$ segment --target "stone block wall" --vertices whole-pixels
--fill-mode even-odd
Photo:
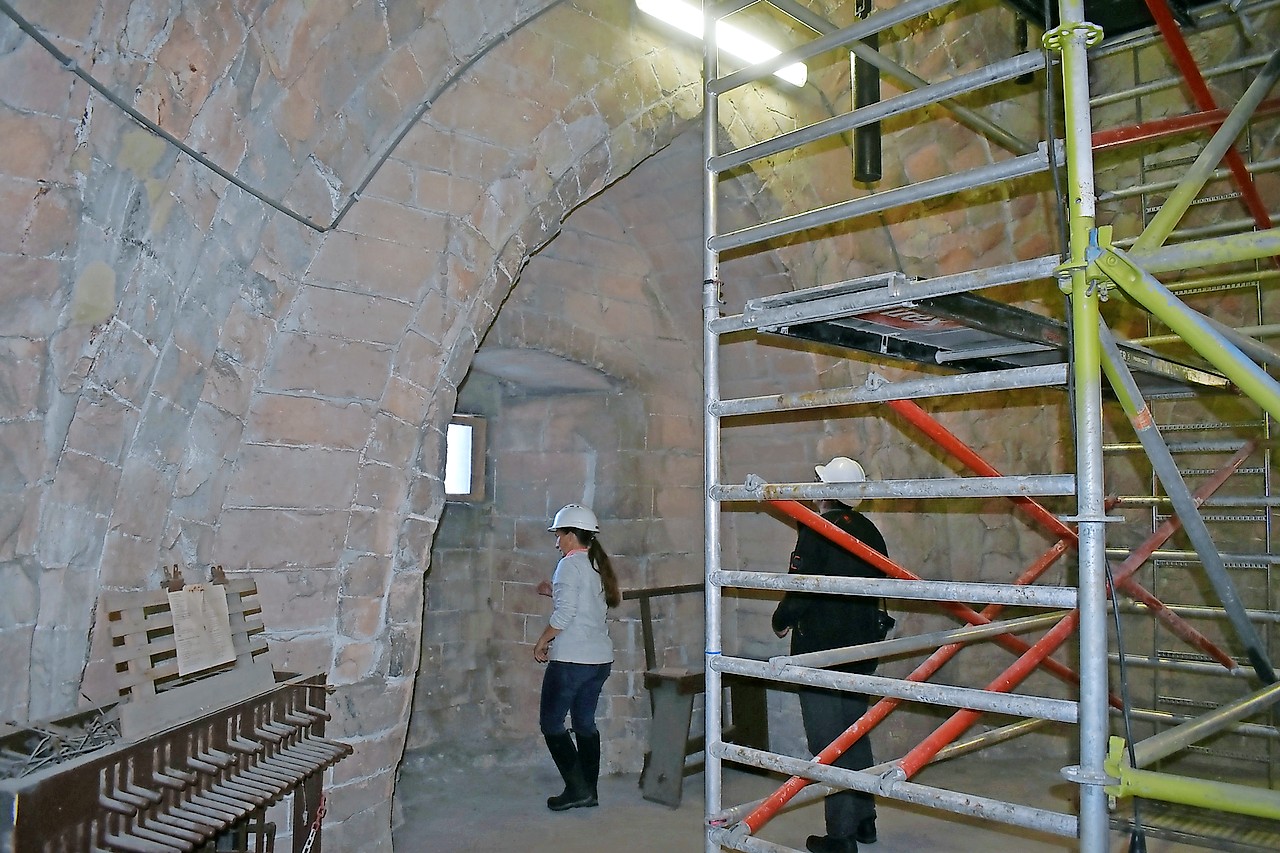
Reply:
[[[446,3],[419,13],[375,5],[282,3],[166,10],[135,4],[57,10],[40,3],[15,4],[89,75],[213,165],[198,163],[154,131],[141,129],[26,36],[12,18],[0,19],[0,67],[13,85],[0,95],[0,121],[9,142],[0,158],[0,198],[10,222],[1,245],[0,571],[9,602],[0,613],[0,646],[7,651],[2,716],[30,721],[115,697],[104,630],[93,630],[98,591],[155,586],[165,565],[181,564],[196,581],[215,563],[258,580],[277,669],[327,672],[336,687],[332,732],[357,750],[329,775],[332,849],[387,850],[394,771],[403,748],[421,640],[424,573],[442,504],[439,478],[443,430],[476,345],[528,256],[549,239],[572,207],[656,149],[696,104],[667,62],[650,62],[620,11],[535,2],[493,9]],[[673,84],[621,99],[609,83],[635,60]],[[572,70],[595,55],[554,45],[608,45],[610,72]],[[512,70],[555,53],[555,68],[522,77]]]

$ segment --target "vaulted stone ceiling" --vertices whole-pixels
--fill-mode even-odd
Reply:
[[[334,671],[335,731],[358,747],[336,776],[333,849],[375,849],[389,843],[389,797],[404,736],[422,612],[422,574],[443,499],[439,479],[442,431],[479,340],[531,253],[553,236],[568,212],[668,142],[699,110],[696,77],[632,26],[629,5],[610,2],[232,2],[183,4],[18,2],[0,21],[0,126],[0,207],[7,223],[0,237],[0,579],[6,592],[0,619],[5,718],[38,719],[113,697],[107,640],[94,626],[98,591],[155,586],[163,564],[256,571],[282,669]],[[69,59],[78,75],[18,25],[22,21]],[[110,94],[151,125],[146,129],[108,98]]]

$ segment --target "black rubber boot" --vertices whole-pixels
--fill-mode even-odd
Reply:
[[[589,795],[589,802],[582,803],[583,806],[598,806],[598,782],[601,753],[601,738],[598,731],[591,734],[576,734],[579,765],[584,783]]]
[[[596,805],[596,801],[589,791],[583,778],[579,762],[578,751],[575,746],[572,735],[566,732],[554,735],[544,735],[545,741],[565,784],[565,790],[559,795],[548,798],[547,807],[555,812],[583,806]]]
[[[840,838],[829,836],[809,835],[806,842],[806,850],[812,853],[857,853],[857,843],[853,837]]]

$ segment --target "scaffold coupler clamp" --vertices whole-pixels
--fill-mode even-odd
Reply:
[[[1075,524],[1092,522],[1101,523],[1125,523],[1126,517],[1115,515],[1091,515],[1077,514],[1075,515],[1062,515],[1056,517],[1064,523]]]
[[[1077,272],[1088,272],[1091,262],[1088,251],[1086,257],[1081,259],[1071,258],[1063,262],[1054,268],[1054,276],[1057,280],[1059,289],[1063,294],[1071,295],[1074,285],[1074,277]],[[1093,238],[1091,234],[1091,246]]]
[[[1086,21],[1065,22],[1058,26],[1045,32],[1041,39],[1043,47],[1051,51],[1061,52],[1066,44],[1079,32],[1083,32],[1085,36],[1084,43],[1085,47],[1091,47],[1100,43],[1104,37],[1103,28],[1096,24]]]
[[[874,392],[889,384],[889,379],[873,371],[868,373],[862,387],[863,391]]]
[[[1061,776],[1071,783],[1084,786],[1093,786],[1112,787],[1120,784],[1121,780],[1104,771],[1098,772],[1086,770],[1078,765],[1070,765],[1060,769]]]
[[[1104,763],[1104,769],[1109,780],[1105,789],[1111,807],[1114,808],[1117,799],[1129,796],[1126,785],[1126,773],[1133,769],[1129,761],[1129,757],[1126,751],[1127,743],[1124,738],[1112,735],[1108,741],[1108,753]]]
[[[725,299],[723,295],[723,281],[718,278],[711,278],[703,280],[704,290],[714,285],[715,293],[715,300],[717,304],[725,305]]]
[[[1087,266],[1087,295],[1092,295],[1096,292],[1100,301],[1104,302],[1108,300],[1110,288],[1114,285],[1114,277],[1106,271],[1105,266],[1113,266],[1118,262],[1118,258],[1112,251],[1112,226],[1102,226],[1091,229],[1085,258]]]
[[[906,773],[901,766],[897,764],[893,764],[880,774],[880,788],[882,793],[887,795],[896,787],[898,783],[907,781],[908,778]]]
[[[718,825],[715,818],[708,820],[708,825],[714,827],[723,829],[727,840],[736,844],[751,836],[751,832],[750,827],[743,822],[739,822],[727,827]]]

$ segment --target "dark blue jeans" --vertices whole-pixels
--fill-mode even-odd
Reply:
[[[579,734],[594,734],[597,730],[595,714],[600,694],[612,667],[612,663],[594,664],[571,663],[552,660],[547,664],[542,685],[540,705],[540,729],[545,736],[565,733],[564,721],[566,714],[570,716],[573,730]]]

